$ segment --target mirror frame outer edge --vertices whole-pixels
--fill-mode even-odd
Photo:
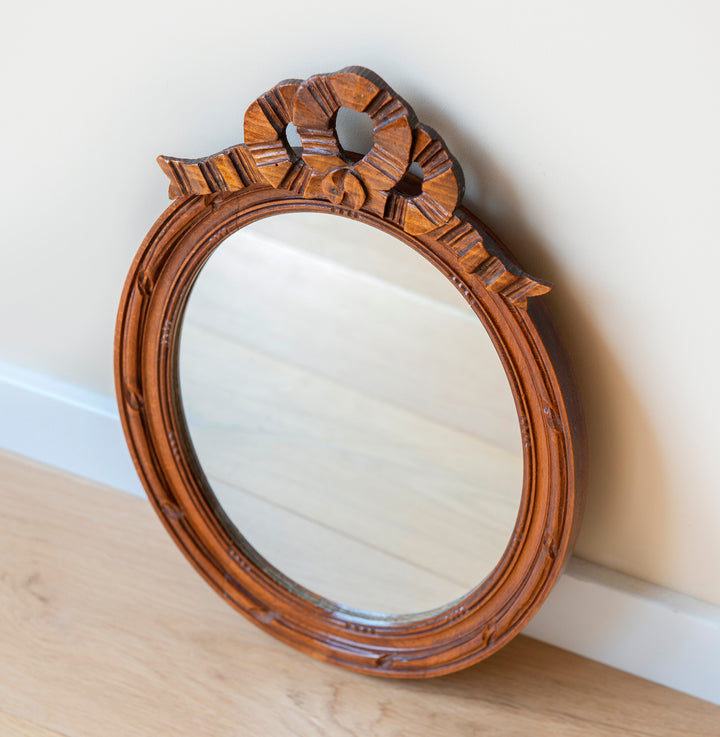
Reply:
[[[249,619],[275,637],[316,658],[357,671],[381,676],[422,678],[455,672],[486,658],[518,634],[543,603],[569,557],[582,520],[587,482],[587,441],[579,395],[566,357],[547,310],[537,296],[550,288],[524,274],[493,234],[465,209],[450,207],[451,223],[430,223],[425,207],[394,207],[401,195],[374,191],[354,166],[310,174],[285,143],[291,184],[303,180],[303,191],[273,183],[259,174],[243,145],[201,161],[159,159],[171,179],[171,196],[177,197],[156,222],[137,253],[123,288],[115,335],[115,381],[120,416],[131,456],[148,496],[172,538],[211,586]],[[229,529],[194,452],[184,417],[178,375],[178,355],[183,313],[193,284],[206,260],[228,236],[257,219],[294,211],[312,211],[361,220],[401,240],[431,262],[458,288],[487,330],[508,376],[519,419],[523,446],[524,478],[519,514],[511,539],[492,573],[464,597],[445,607],[414,616],[380,616],[341,607],[293,584]],[[325,77],[351,96],[361,84],[395,95],[375,74],[357,66]],[[447,165],[434,181],[440,202],[450,188],[456,203],[462,193],[462,172],[444,149],[456,180],[448,187]],[[391,97],[407,114],[417,142],[445,145],[430,129],[417,125],[413,112],[401,98]],[[245,174],[235,187],[228,187],[227,158],[235,152],[235,173],[244,164]],[[293,95],[301,85],[319,85],[316,77],[301,83],[292,79],[273,88]],[[448,233],[450,226],[474,247],[459,249]],[[221,162],[208,177],[207,159]],[[211,186],[224,176],[226,182],[218,193]],[[467,265],[474,252],[485,260]]]
[[[586,465],[584,422],[568,365],[546,309],[537,299],[530,300],[528,310],[518,308],[463,273],[453,253],[428,237],[410,236],[379,218],[317,200],[309,200],[263,186],[234,193],[217,204],[200,195],[173,203],[155,224],[137,255],[124,288],[116,333],[116,382],[121,419],[133,460],[149,497],[171,536],[207,581],[236,608],[269,633],[315,657],[362,672],[395,677],[427,677],[453,672],[486,658],[519,633],[545,599],[570,553],[583,512]],[[286,587],[257,556],[233,539],[217,515],[185,425],[178,378],[178,350],[183,311],[193,283],[208,256],[231,233],[258,218],[293,211],[315,211],[361,219],[401,239],[431,261],[459,288],[490,334],[508,374],[520,419],[524,450],[524,479],[520,512],[512,538],[493,573],[463,599],[422,619],[395,617],[379,619],[310,600]]]

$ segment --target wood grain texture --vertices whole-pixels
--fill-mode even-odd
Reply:
[[[514,535],[492,574],[454,606],[420,619],[378,618],[340,609],[299,588],[260,558],[226,525],[194,455],[185,424],[178,383],[177,360],[181,319],[190,288],[206,259],[225,238],[256,219],[287,211],[346,213],[336,206],[258,185],[214,199],[191,197],[176,201],[151,231],[126,281],[116,334],[117,386],[123,424],[141,478],[173,536],[214,587],[238,609],[278,637],[312,655],[357,669],[394,677],[438,675],[483,659],[513,637],[544,599],[570,550],[581,514],[584,489],[584,461],[583,426],[560,349],[539,305],[523,311],[477,281],[463,279],[455,256],[432,238],[408,236],[391,223],[359,211],[355,217],[398,237],[426,257],[454,283],[487,330],[505,367],[520,418],[525,470],[521,506]]]
[[[9,714],[0,711],[0,733],[5,737],[64,737],[60,733],[43,728],[32,723]]]
[[[446,674],[488,657],[516,636],[545,599],[570,553],[583,512],[586,477],[584,421],[567,360],[545,309],[533,298],[548,291],[549,286],[526,275],[481,223],[462,207],[441,207],[447,186],[437,188],[438,201],[415,201],[430,227],[409,226],[403,214],[412,199],[424,195],[426,182],[452,171],[461,194],[457,165],[433,131],[417,128],[413,111],[374,73],[354,66],[333,74],[284,83],[262,97],[251,116],[252,130],[262,132],[248,149],[262,180],[248,176],[240,189],[230,187],[213,160],[161,160],[173,183],[170,191],[182,194],[155,223],[137,254],[122,294],[116,332],[116,392],[128,445],[144,485],[172,537],[208,582],[242,613],[268,632],[312,656],[356,670],[394,678],[424,678]],[[516,405],[523,447],[524,478],[521,503],[513,533],[493,572],[453,605],[416,616],[380,616],[341,606],[299,586],[259,556],[225,519],[195,455],[184,417],[178,377],[178,354],[183,312],[191,289],[205,261],[226,238],[256,220],[290,212],[312,212],[345,217],[374,227],[406,244],[435,266],[459,291],[488,333],[502,362]],[[373,118],[374,146],[363,157],[342,151],[332,126],[342,104]],[[414,131],[417,160],[424,170],[419,195],[401,185],[411,161]],[[289,147],[286,136],[290,96],[293,101],[292,120],[307,134],[301,152]],[[262,173],[285,168],[279,183]]]
[[[258,630],[223,604],[186,565],[146,502],[6,454],[0,454],[0,663],[0,731],[9,737],[196,737],[202,735],[277,737],[357,736],[414,737],[504,735],[520,737],[711,737],[720,734],[720,708],[521,636],[491,658],[464,672],[429,681],[380,681],[308,659]]]
[[[355,65],[333,73],[315,75],[306,80],[285,80],[262,95],[248,107],[244,121],[244,142],[208,157],[193,160],[161,155],[157,161],[170,180],[170,198],[230,193],[264,182],[272,186],[309,199],[321,198],[352,211],[359,209],[395,223],[409,235],[432,234],[458,253],[464,271],[483,273],[483,285],[522,307],[528,298],[549,292],[551,285],[524,272],[505,249],[498,248],[494,238],[465,219],[460,206],[464,189],[463,171],[437,132],[418,121],[410,105],[373,71]],[[373,124],[373,145],[364,156],[342,149],[336,128],[338,111],[343,108],[368,115]],[[303,147],[297,151],[288,143],[287,130],[290,123],[295,125]],[[413,163],[421,169],[420,179],[409,171]]]

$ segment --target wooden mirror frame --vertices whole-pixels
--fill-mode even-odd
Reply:
[[[245,143],[196,161],[161,156],[158,161],[171,180],[170,195],[174,201],[153,226],[137,254],[126,281],[120,305],[115,340],[115,377],[120,416],[133,460],[150,499],[173,539],[212,587],[260,628],[310,655],[357,671],[392,677],[429,677],[462,669],[492,654],[518,633],[544,601],[569,555],[581,522],[586,482],[586,447],[583,418],[575,385],[548,313],[539,299],[551,286],[526,274],[486,228],[459,204],[463,191],[462,171],[435,131],[418,123],[411,107],[371,71],[353,66],[338,72],[282,82],[251,104],[244,121]],[[390,234],[422,255],[457,287],[486,329],[503,364],[514,398],[522,436],[524,476],[521,503],[513,535],[492,573],[464,597],[440,609],[416,615],[376,615],[342,607],[300,587],[262,558],[233,528],[216,501],[194,451],[184,417],[178,374],[178,352],[183,313],[191,289],[206,260],[226,237],[256,220],[282,213],[310,211],[357,219]],[[341,106],[369,114],[373,124],[373,148],[362,156],[342,150],[334,124]],[[285,130],[292,121],[302,141],[302,151],[289,146]],[[422,181],[407,173],[413,161],[422,167]]]

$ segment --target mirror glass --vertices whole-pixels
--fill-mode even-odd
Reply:
[[[180,343],[180,384],[188,428],[198,458],[216,498],[233,525],[263,558],[297,584],[343,607],[384,614],[415,614],[447,605],[481,583],[498,562],[512,535],[521,499],[523,467],[520,431],[513,399],[501,362],[481,322],[449,280],[409,246],[369,225],[326,213],[288,213],[257,221],[229,237],[205,264],[188,299]]]

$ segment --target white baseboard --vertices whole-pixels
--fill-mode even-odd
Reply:
[[[524,630],[531,637],[720,705],[720,608],[588,562],[573,558],[539,613]],[[14,366],[0,363],[0,448],[138,496],[145,496],[127,451],[114,399]]]
[[[138,496],[145,496],[143,488],[137,476],[125,442],[114,397],[107,397],[31,371],[0,362],[0,444],[1,448]]]
[[[523,632],[531,637],[711,702],[720,705],[720,608],[679,593],[577,558],[572,558],[541,609]]]

